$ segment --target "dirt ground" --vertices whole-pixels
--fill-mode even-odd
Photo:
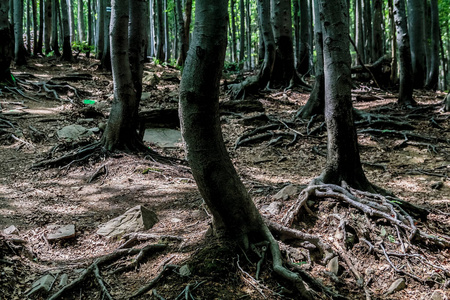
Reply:
[[[79,124],[90,128],[106,122],[113,91],[111,74],[98,69],[97,60],[82,58],[71,65],[51,58],[31,59],[27,67],[13,68],[14,77],[29,83],[21,87],[28,99],[12,91],[3,90],[0,96],[1,117],[7,119],[14,127],[2,122],[0,141],[0,231],[14,224],[18,229],[18,235],[0,234],[0,299],[27,299],[26,294],[37,279],[46,274],[53,274],[56,278],[50,294],[31,294],[30,299],[45,299],[60,289],[60,278],[67,274],[71,283],[97,258],[113,252],[124,244],[124,239],[109,240],[96,234],[99,225],[140,204],[154,211],[160,221],[148,232],[153,236],[132,245],[137,248],[156,243],[168,244],[164,250],[150,253],[140,265],[120,274],[110,273],[126,262],[124,258],[101,268],[101,277],[113,299],[127,299],[138,289],[158,276],[167,265],[188,266],[191,275],[181,274],[179,267],[165,273],[150,291],[136,299],[218,299],[297,299],[288,285],[272,273],[270,262],[263,261],[259,281],[254,280],[258,259],[208,236],[211,219],[187,165],[156,162],[149,156],[119,153],[97,160],[89,160],[83,164],[73,163],[60,168],[33,169],[32,165],[52,154],[61,155],[56,146],[68,148],[73,142],[59,140],[55,131],[69,124]],[[395,128],[381,126],[379,132],[363,131],[369,127],[360,127],[358,135],[363,166],[369,180],[379,186],[389,190],[402,199],[430,210],[427,222],[418,221],[417,226],[431,234],[450,237],[450,184],[447,178],[450,168],[450,114],[439,111],[444,94],[428,92],[414,93],[420,107],[404,111],[395,105],[395,94],[360,85],[353,93],[355,108],[402,118],[415,128],[410,130],[421,137],[415,138],[394,135]],[[391,263],[380,252],[372,252],[361,239],[346,247],[338,239],[339,216],[352,220],[366,217],[357,210],[330,198],[309,203],[314,216],[305,212],[294,224],[295,228],[317,236],[331,245],[340,243],[352,266],[365,278],[361,287],[345,259],[340,259],[338,275],[331,274],[325,265],[319,264],[299,242],[284,240],[279,244],[286,258],[347,299],[404,299],[448,299],[450,295],[450,250],[425,243],[406,245],[399,242],[395,228],[380,219],[374,220],[370,235],[378,236],[390,252],[404,250],[404,256],[390,256]],[[263,215],[278,222],[295,202],[300,191],[319,175],[325,164],[326,135],[319,117],[315,122],[290,123],[300,106],[306,104],[309,94],[295,89],[288,91],[277,90],[255,96],[250,99],[261,102],[269,118],[283,121],[285,126],[272,129],[273,138],[235,147],[237,138],[267,123],[267,119],[253,118],[261,113],[230,112],[221,115],[225,141],[237,170]],[[148,63],[145,67],[144,90],[147,96],[142,102],[141,109],[176,108],[179,72],[175,69]],[[106,299],[93,275],[85,280],[60,299]],[[76,238],[51,243],[47,241],[48,225],[75,224]],[[75,86],[79,97],[69,87],[54,88],[60,100],[53,94],[30,84],[50,81],[51,84]],[[148,144],[161,155],[185,159],[182,148],[162,148]],[[273,196],[288,184],[297,187],[299,192],[286,199],[276,200]],[[399,278],[405,278],[406,287],[388,295],[385,291]],[[92,79],[72,80],[54,78],[71,74],[90,74]],[[96,100],[96,111],[88,110],[82,100]],[[92,141],[99,138],[100,132],[86,139]],[[328,299],[325,294],[317,293],[317,299]],[[280,132],[291,134],[276,138]],[[224,92],[221,101],[229,101]]]

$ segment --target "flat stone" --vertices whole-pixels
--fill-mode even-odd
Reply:
[[[65,273],[61,275],[60,279],[59,286],[62,287],[66,286],[68,282],[68,274],[65,274]]]
[[[404,278],[400,278],[398,279],[392,283],[388,290],[387,289],[386,295],[392,294],[393,293],[397,291],[403,290],[406,287],[406,283]]]
[[[165,148],[176,148],[182,146],[182,139],[181,132],[177,130],[173,129],[165,128],[149,128],[145,130],[143,140],[146,142],[153,143],[160,147]]]
[[[272,215],[276,215],[280,212],[282,207],[282,203],[277,201],[273,202],[272,202],[263,210]]]
[[[26,293],[27,297],[38,292],[48,293],[49,292],[55,279],[52,275],[48,274],[35,281],[33,284],[29,292]]]
[[[339,270],[339,260],[338,256],[335,256],[328,262],[327,267],[328,271],[333,273],[333,274],[337,275]]]
[[[3,230],[4,234],[11,235],[17,235],[19,233],[17,227],[13,225],[10,226]]]
[[[157,215],[152,211],[140,205],[138,205],[130,209],[123,214],[111,220],[106,223],[99,226],[100,227],[97,231],[97,234],[110,238],[114,238],[122,235],[128,233],[147,230],[153,227],[158,221]]]
[[[445,293],[441,290],[435,290],[432,295],[431,298],[431,300],[442,300],[447,299],[444,294]]]
[[[86,128],[82,126],[77,124],[72,124],[74,125],[69,125],[64,127],[57,131],[57,134],[60,139],[76,140],[84,138],[89,136],[93,134],[93,133]]]
[[[71,224],[69,225],[48,225],[46,229],[50,232],[47,234],[47,240],[50,241],[54,241],[62,239],[67,239],[75,237],[76,234],[75,229],[75,225]]]
[[[280,190],[278,193],[273,196],[274,199],[279,200],[286,200],[290,198],[292,196],[298,193],[298,190],[296,186],[292,185],[288,185]]]

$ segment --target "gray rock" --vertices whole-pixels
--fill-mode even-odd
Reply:
[[[42,277],[33,283],[32,287],[31,288],[26,294],[28,296],[40,292],[44,293],[48,293],[50,290],[55,279],[52,275],[49,274]]]
[[[432,295],[431,298],[431,300],[442,300],[446,299],[446,298],[443,291],[441,290],[435,290]]]
[[[63,239],[67,239],[75,237],[76,233],[75,230],[75,225],[71,224],[69,225],[48,225],[46,229],[50,232],[47,234],[47,240],[50,241],[54,241]]]
[[[19,232],[18,231],[17,227],[13,225],[10,226],[3,230],[4,234],[11,235],[18,235]]]
[[[148,142],[155,144],[160,147],[165,148],[176,148],[182,146],[182,139],[181,132],[177,130],[166,128],[149,128],[145,130],[143,141]]]
[[[92,118],[79,118],[81,119],[77,119],[77,123],[80,124],[93,122],[95,120]]]
[[[279,200],[286,200],[290,197],[296,194],[297,194],[298,190],[296,186],[292,185],[288,185],[282,189],[276,194],[273,197],[274,199]]]
[[[386,295],[388,295],[398,291],[402,290],[406,287],[406,283],[404,278],[400,278],[398,279],[392,283],[388,290],[387,289]]]
[[[179,272],[180,276],[185,277],[187,277],[191,275],[191,272],[188,265],[186,264],[182,266],[179,270]]]
[[[110,238],[115,238],[127,233],[135,232],[140,231],[147,230],[153,227],[158,221],[157,215],[155,213],[140,205],[139,205],[130,209],[123,214],[113,219],[106,223],[99,226],[100,227],[97,231],[97,234]]]
[[[276,215],[280,212],[282,207],[282,203],[277,201],[275,202],[269,203],[271,204],[264,209],[267,213],[268,213],[272,215]]]
[[[68,282],[68,274],[65,274],[65,273],[61,275],[60,279],[59,286],[62,287],[66,286]]]
[[[338,256],[335,256],[329,261],[327,267],[328,271],[332,272],[333,274],[337,275],[339,270],[339,260]]]
[[[153,95],[149,92],[143,92],[141,96],[141,101],[144,101],[151,100],[152,96]]]
[[[72,124],[74,125],[69,125],[64,127],[57,131],[57,134],[60,139],[77,140],[88,137],[89,136],[93,134],[93,133],[86,128],[82,126],[77,124]]]

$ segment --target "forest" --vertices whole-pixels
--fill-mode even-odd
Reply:
[[[450,68],[450,0],[67,0],[0,0],[0,299],[358,299],[450,299]]]

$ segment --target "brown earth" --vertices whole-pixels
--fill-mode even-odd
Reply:
[[[207,236],[211,219],[188,168],[182,164],[156,162],[149,156],[119,153],[97,160],[90,159],[58,168],[32,169],[33,163],[48,157],[50,151],[60,155],[55,145],[68,149],[74,143],[58,140],[56,129],[93,117],[81,125],[93,128],[106,121],[112,97],[113,87],[110,73],[98,70],[96,61],[83,58],[70,65],[51,58],[29,60],[29,66],[13,69],[13,75],[29,84],[20,86],[32,100],[6,90],[0,95],[1,115],[15,126],[5,125],[0,137],[1,156],[0,173],[0,231],[13,224],[19,229],[19,236],[0,234],[0,299],[26,299],[25,294],[35,280],[45,274],[57,275],[51,294],[60,289],[59,279],[63,273],[69,274],[69,282],[74,279],[97,258],[115,251],[125,240],[108,240],[95,234],[99,225],[140,204],[156,212],[160,220],[149,232],[157,237],[137,242],[132,246],[140,248],[148,244],[167,243],[166,250],[149,255],[141,265],[121,274],[113,275],[108,272],[126,263],[125,258],[101,269],[101,275],[113,299],[128,299],[131,294],[157,276],[166,265],[190,266],[191,276],[183,277],[169,270],[153,288],[165,299],[187,299],[183,293],[188,285],[196,299],[297,299],[289,293],[290,285],[273,276],[269,262],[264,261],[258,283],[254,280],[257,257]],[[245,120],[259,113],[232,112],[221,115],[224,135],[233,162],[261,212],[273,221],[279,221],[296,200],[298,193],[286,200],[274,200],[273,196],[283,187],[291,184],[301,189],[319,175],[325,163],[326,131],[317,130],[315,135],[307,135],[307,127],[318,130],[322,122],[289,123],[299,107],[307,101],[308,94],[296,89],[288,91],[277,90],[251,98],[263,104],[266,115],[273,119],[285,120],[284,125],[272,130],[275,138],[278,133],[297,133],[297,140],[291,144],[292,136],[262,141],[235,148],[235,140],[267,122]],[[450,167],[449,144],[435,139],[430,142],[418,140],[403,145],[404,136],[393,136],[390,128],[381,127],[382,134],[358,133],[361,156],[366,174],[370,181],[393,192],[396,196],[430,210],[428,221],[418,223],[417,227],[437,235],[450,235],[450,183],[446,180]],[[389,257],[395,266],[413,276],[397,273],[382,254],[369,252],[369,247],[361,240],[346,248],[336,236],[340,216],[353,222],[364,217],[360,212],[332,199],[309,203],[314,215],[303,214],[295,224],[295,228],[320,236],[327,244],[340,243],[355,269],[364,276],[367,293],[374,299],[429,299],[440,290],[449,298],[450,272],[450,251],[425,244],[406,245],[406,253],[420,254],[422,258]],[[421,109],[402,111],[395,104],[395,94],[360,86],[354,93],[354,106],[359,109],[403,118],[415,127],[414,132],[424,137],[434,137],[449,141],[449,114],[440,111],[443,93],[419,92],[414,95]],[[358,286],[354,275],[344,261],[339,262],[340,270],[337,276],[333,276],[294,240],[279,244],[289,260],[349,299],[367,299],[364,289]],[[151,95],[141,104],[141,110],[177,107],[177,69],[147,64],[143,89]],[[56,76],[64,76],[73,73],[92,74],[92,80],[63,81],[77,88],[80,100],[70,88],[56,88],[60,100],[55,99],[53,93],[38,90],[29,83],[45,82]],[[371,223],[371,235],[380,237],[387,249],[399,252],[402,247],[394,227],[379,219]],[[92,275],[65,295],[62,299],[104,299],[95,277]],[[61,242],[48,242],[47,226],[52,224],[75,224],[77,237]],[[149,144],[151,148],[163,155],[183,159],[182,148],[165,149]],[[401,277],[406,279],[406,288],[390,295],[384,295],[392,282]],[[86,111],[83,98],[101,102],[96,114]],[[267,208],[273,201],[278,201],[279,212],[268,212]],[[149,292],[138,299],[161,299]],[[32,295],[31,299],[45,299],[48,295]],[[322,294],[317,294],[318,299],[328,299]],[[52,80],[55,84],[64,85],[62,81]],[[223,95],[222,101],[227,101],[229,96]]]

